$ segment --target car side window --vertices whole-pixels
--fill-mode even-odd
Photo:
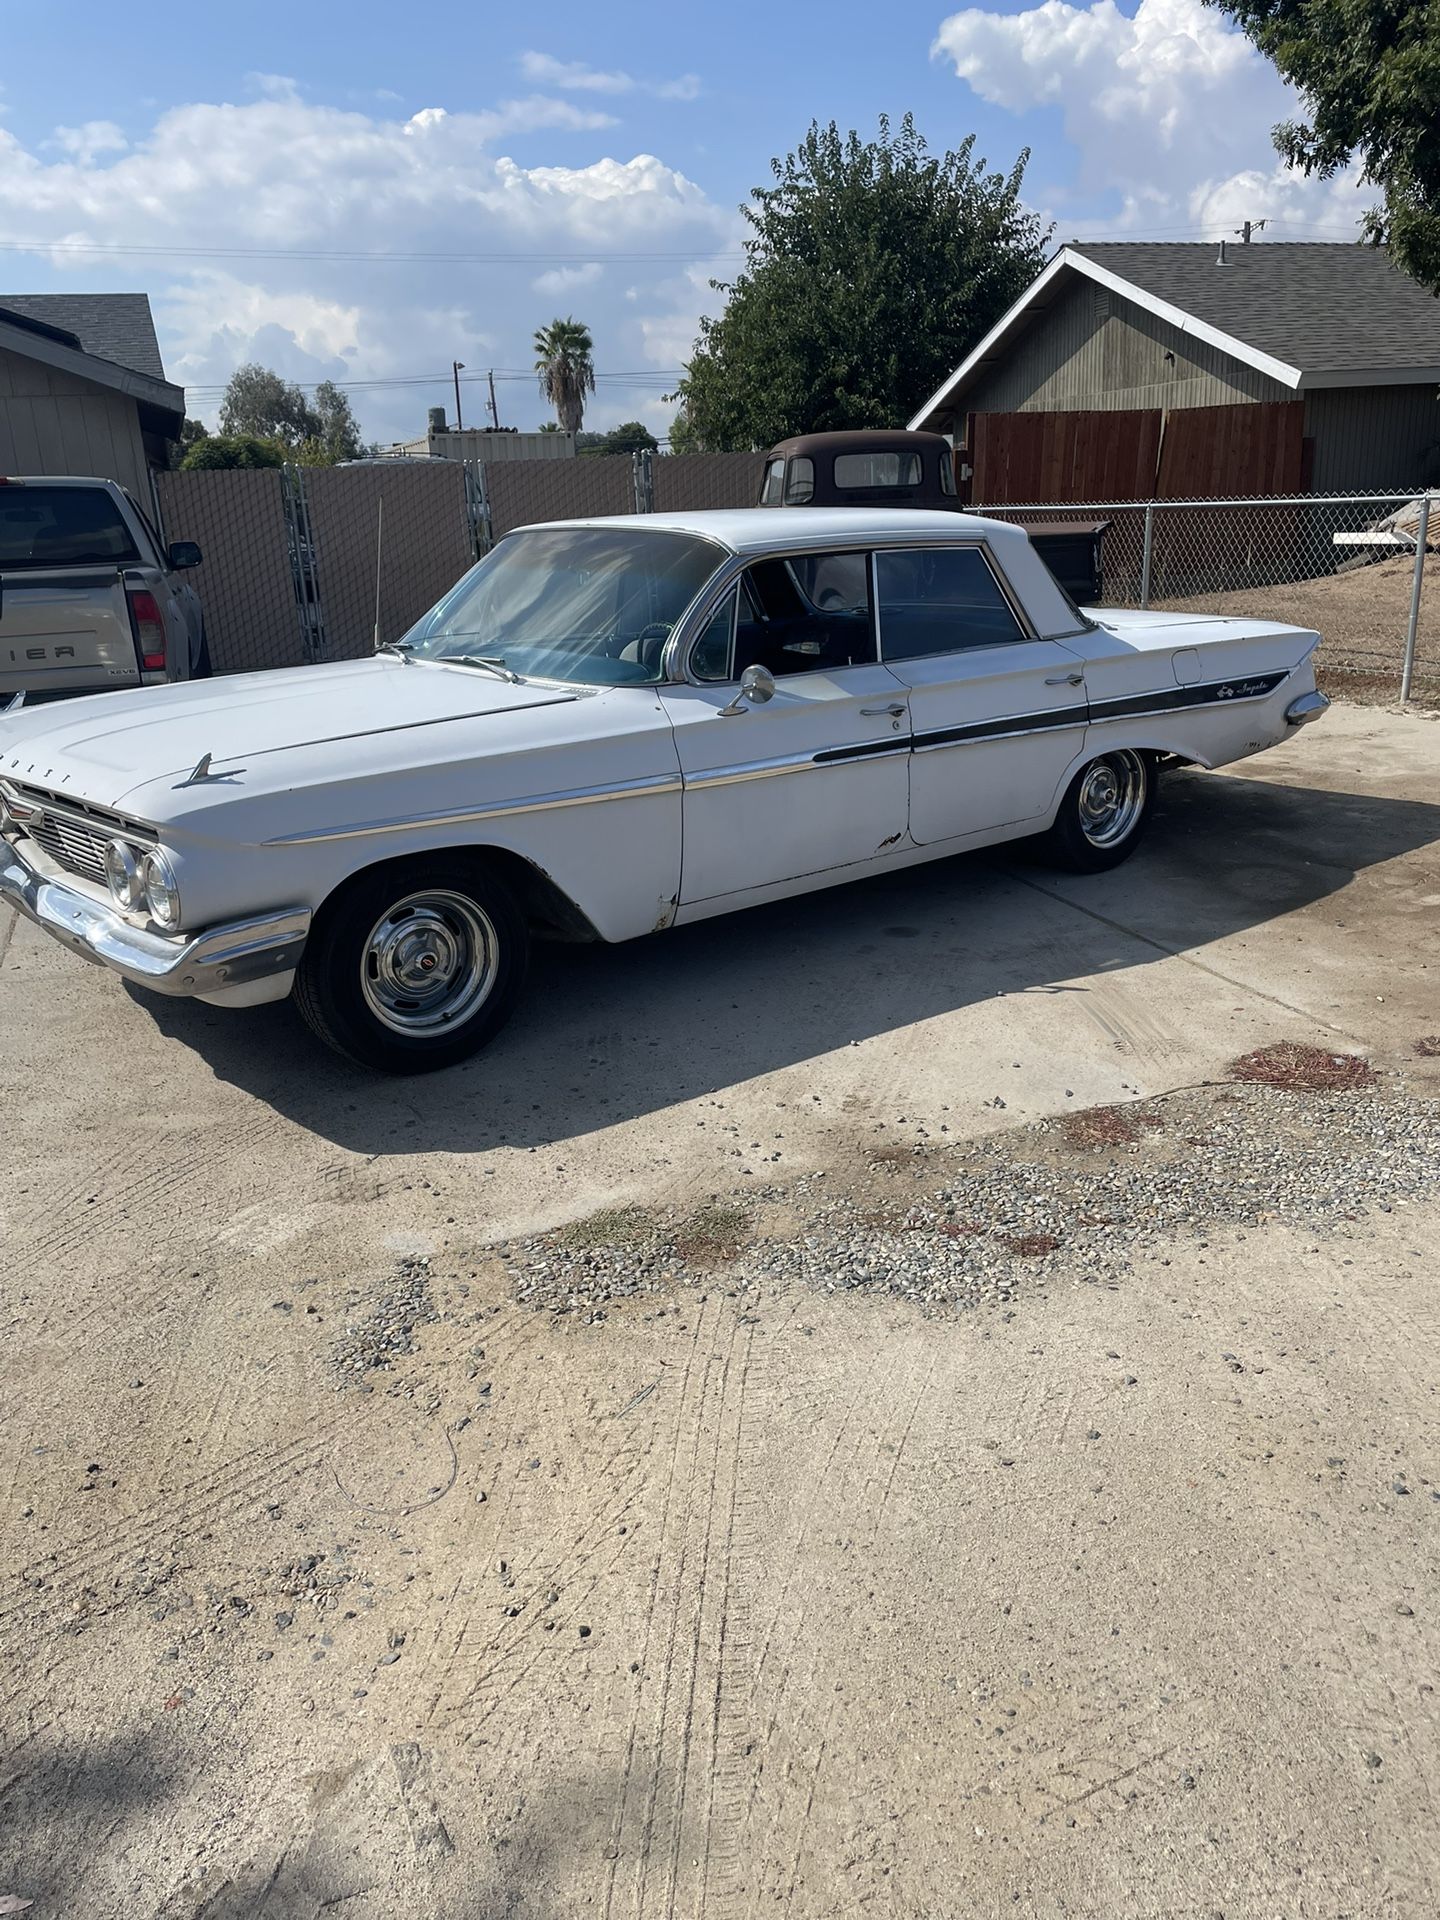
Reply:
[[[731,674],[737,680],[750,665],[762,665],[777,678],[875,661],[876,649],[866,554],[828,552],[757,562],[742,575]]]
[[[691,658],[691,671],[702,681],[727,682],[732,679],[731,664],[739,587],[724,596],[710,618],[695,645]]]
[[[782,502],[785,463],[783,458],[769,461],[766,470],[760,500],[761,506],[779,506]]]
[[[1027,637],[979,547],[957,547],[882,552],[877,555],[877,593],[882,652],[887,661],[902,661],[1017,642]]]

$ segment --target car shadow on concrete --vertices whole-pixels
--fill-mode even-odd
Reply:
[[[379,1154],[541,1145],[578,1137],[1002,994],[1058,989],[1084,993],[1083,978],[1197,949],[1338,894],[1360,871],[1440,840],[1440,805],[1201,774],[1168,777],[1146,847],[1115,872],[1087,878],[1054,874],[1012,848],[936,862],[617,946],[538,946],[525,999],[510,1026],[475,1060],[443,1073],[397,1080],[362,1073],[320,1047],[288,1004],[240,1012],[135,992],[133,997],[171,1040],[195,1049],[215,1072],[340,1147]]]

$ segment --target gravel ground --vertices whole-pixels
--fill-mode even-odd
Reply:
[[[1396,1080],[1378,1079],[1350,1090],[1317,1092],[1248,1084],[1197,1087],[1127,1106],[1090,1110],[951,1148],[898,1120],[854,1187],[832,1200],[823,1174],[687,1212],[629,1208],[596,1214],[570,1228],[500,1248],[518,1300],[537,1309],[601,1318],[614,1302],[718,1285],[733,1293],[794,1283],[830,1294],[858,1291],[904,1297],[933,1313],[1008,1302],[1060,1278],[1095,1284],[1113,1282],[1135,1259],[1176,1240],[1199,1241],[1220,1229],[1251,1229],[1277,1223],[1331,1236],[1372,1210],[1389,1213],[1440,1184],[1440,1103],[1415,1098]]]

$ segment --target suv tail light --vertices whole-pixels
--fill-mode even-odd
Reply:
[[[148,589],[127,589],[127,599],[142,672],[163,672],[166,667],[166,648],[164,623],[155,597]]]

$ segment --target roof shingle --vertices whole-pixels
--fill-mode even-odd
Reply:
[[[0,294],[0,307],[74,335],[84,352],[158,380],[166,380],[148,296],[144,293],[65,294]]]
[[[1308,374],[1440,366],[1440,300],[1391,263],[1385,250],[1354,243],[1268,242],[1226,245],[1226,266],[1218,266],[1215,243],[1116,242],[1068,242],[1069,250],[1194,318]]]

